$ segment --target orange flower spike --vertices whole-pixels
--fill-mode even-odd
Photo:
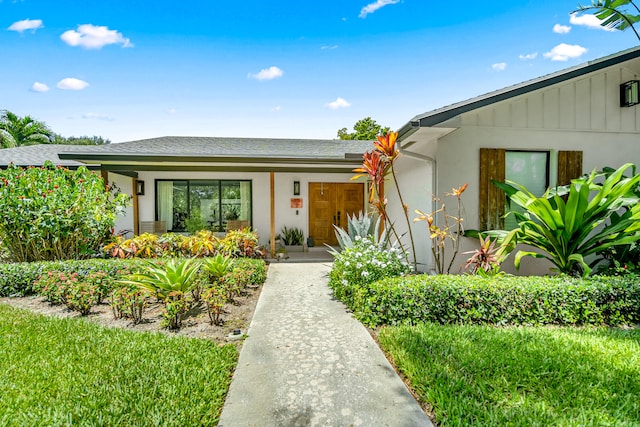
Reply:
[[[465,184],[456,189],[457,188],[453,188],[452,191],[449,195],[451,195],[457,197],[458,199],[460,198],[462,193],[465,191],[468,186],[468,183],[465,183]]]
[[[390,131],[384,136],[380,135],[377,137],[377,141],[374,141],[375,150],[386,156],[389,160],[393,160],[398,155],[398,151],[396,143],[398,132]]]

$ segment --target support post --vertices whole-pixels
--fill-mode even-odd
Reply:
[[[139,235],[139,214],[138,197],[136,189],[137,189],[137,183],[138,179],[133,177],[132,182],[132,196],[133,218],[133,231],[134,235]]]
[[[275,243],[275,173],[270,171],[270,248],[271,258],[275,257],[276,248]]]

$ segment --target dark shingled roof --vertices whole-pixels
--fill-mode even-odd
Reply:
[[[169,157],[178,158],[183,157],[192,159],[199,157],[211,159],[217,157],[251,158],[256,159],[264,158],[269,159],[279,158],[296,159],[343,159],[348,158],[350,154],[360,155],[373,147],[371,141],[288,139],[247,138],[209,137],[189,137],[167,136],[163,137],[99,146],[77,146],[75,150],[70,150],[63,158],[83,160],[87,158],[87,154],[91,154],[91,159],[115,156],[119,158],[128,157]]]
[[[65,151],[77,149],[77,145],[66,145],[44,144],[42,145],[35,145],[10,148],[0,149],[0,167],[6,166],[13,162],[17,166],[42,166],[46,160],[50,160],[55,164],[70,167],[82,166],[82,163],[72,160],[61,160],[57,154]]]

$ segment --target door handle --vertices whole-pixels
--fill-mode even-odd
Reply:
[[[337,213],[337,217],[338,225],[339,227],[341,223],[341,214],[339,210]]]
[[[336,225],[336,217],[334,214],[333,219],[333,225]]]

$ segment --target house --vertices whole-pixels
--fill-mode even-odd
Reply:
[[[161,137],[150,139],[98,146],[67,146],[45,145],[0,150],[0,167],[12,162],[18,165],[41,165],[46,159],[71,167],[83,165],[100,170],[106,180],[132,196],[132,204],[124,217],[118,220],[116,230],[128,229],[140,233],[150,224],[161,224],[162,231],[185,232],[189,220],[198,221],[215,230],[224,232],[231,223],[252,226],[259,234],[261,243],[275,251],[274,238],[283,226],[300,228],[318,247],[337,244],[333,224],[346,226],[347,216],[365,209],[365,183],[351,182],[352,170],[361,164],[362,154],[372,147],[371,141],[314,140],[292,139],[181,137]]]
[[[505,196],[489,181],[509,179],[520,183],[541,195],[547,187],[569,183],[571,179],[604,166],[618,167],[628,162],[640,164],[640,107],[637,103],[640,74],[640,48],[625,51],[416,116],[399,129],[398,139],[402,154],[397,167],[401,184],[412,189],[407,203],[412,213],[414,209],[429,210],[431,194],[441,196],[465,183],[470,184],[463,195],[463,223],[466,229],[484,230],[515,226],[504,222]],[[412,227],[422,245],[418,250],[418,259],[425,270],[433,267],[425,224],[416,222]],[[551,265],[543,261],[525,258],[519,274],[546,273]],[[459,255],[452,273],[458,271],[470,255]],[[476,242],[465,238],[463,251],[473,248]],[[445,197],[448,213],[452,215],[453,203]],[[513,273],[512,262],[507,261],[503,267]],[[389,191],[390,205],[399,206],[392,199],[394,194]]]

